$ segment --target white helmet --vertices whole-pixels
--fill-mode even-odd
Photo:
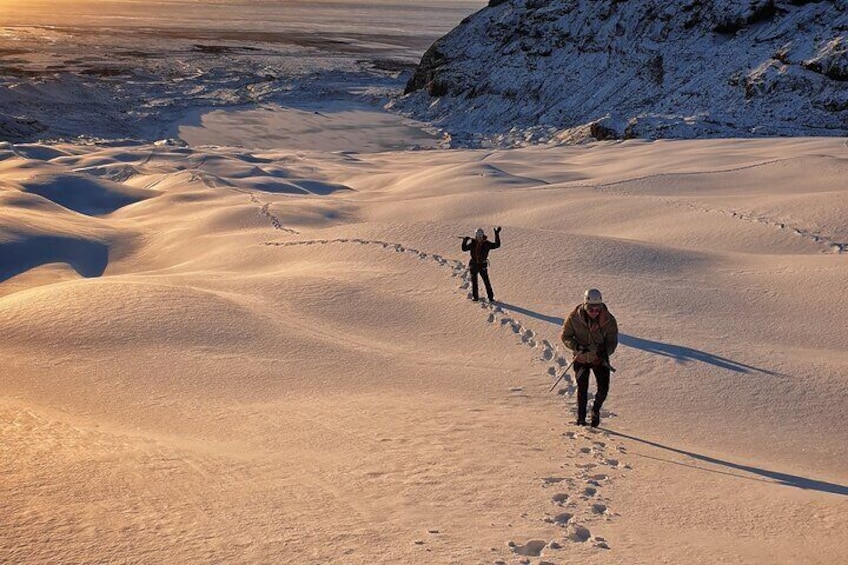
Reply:
[[[485,233],[483,229],[482,228],[478,228],[475,233],[475,238],[478,239],[482,239],[484,236],[485,238]]]
[[[594,288],[590,288],[585,291],[584,296],[584,305],[596,305],[603,304],[603,300],[601,292],[599,290]]]

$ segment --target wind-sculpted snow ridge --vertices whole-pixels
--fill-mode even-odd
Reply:
[[[315,176],[303,159],[293,155],[273,159],[211,147],[196,151],[164,145],[102,147],[64,144],[53,145],[0,143],[0,161],[4,178],[0,186],[0,283],[32,270],[65,264],[83,278],[103,277],[110,264],[110,252],[115,245],[131,247],[138,228],[127,229],[123,221],[148,217],[168,200],[178,204],[208,200],[230,193],[246,197],[258,210],[258,215],[280,233],[298,234],[297,230],[284,224],[285,220],[271,212],[271,204],[260,197],[278,199],[294,196],[319,199],[341,191],[352,191],[347,186]],[[67,277],[62,270],[50,275],[41,275],[44,281]]]
[[[73,174],[49,174],[37,175],[30,180],[21,182],[23,191],[41,196],[71,210],[87,215],[97,215],[110,213],[129,204],[149,198],[151,194],[142,190],[124,186],[109,180],[93,178],[87,175],[75,173]]]
[[[546,375],[556,381],[568,363],[564,352],[547,340],[538,338],[536,332],[528,327],[506,306],[501,305],[496,301],[490,302],[484,301],[479,303],[481,308],[485,310],[487,322],[503,328],[515,334],[524,345],[534,350],[536,359],[547,364]],[[392,252],[412,255],[423,261],[435,261],[439,266],[451,269],[451,276],[460,279],[459,289],[467,299],[471,300],[471,274],[466,264],[461,261],[449,259],[439,254],[426,252],[406,246],[402,243],[356,238],[335,238],[331,239],[280,241],[268,241],[265,245],[281,247],[345,244],[372,245]],[[576,392],[576,385],[573,378],[569,373],[564,373],[561,381],[562,385],[558,389],[557,394],[571,396]],[[615,417],[614,413],[604,410],[603,417]],[[263,205],[263,214],[268,210]],[[274,228],[279,229],[275,223]]]
[[[615,0],[494,0],[430,47],[407,85],[405,96],[393,102],[394,109],[434,123],[450,134],[454,145],[504,146],[531,143],[570,143],[596,139],[734,137],[816,135],[833,136],[848,135],[848,1],[816,2],[792,0],[769,0],[697,2],[693,0],[644,0],[625,2]]]
[[[777,230],[784,231],[804,240],[811,241],[821,246],[823,250],[835,253],[842,254],[848,251],[848,240],[841,239],[842,236],[835,233],[824,233],[818,228],[802,225],[765,213],[733,207],[720,207],[700,203],[695,199],[682,202],[669,195],[661,196],[655,195],[656,201],[665,205],[713,214],[728,216],[736,220],[764,225]],[[722,186],[722,175],[737,174],[737,183],[741,173],[756,170],[757,182],[767,186],[770,176],[779,175],[781,169],[773,166],[785,163],[794,159],[784,160],[771,160],[735,168],[707,173],[680,173],[672,175],[661,174],[605,184],[585,184],[573,185],[589,187],[601,192],[633,196],[640,193],[636,187],[645,186],[649,187],[658,180],[671,181],[679,189],[684,190],[691,177],[702,176],[716,177],[715,186]],[[826,169],[830,164],[827,159],[818,158],[818,165]],[[841,161],[833,161],[840,170],[845,168]],[[629,189],[622,187],[629,184]]]

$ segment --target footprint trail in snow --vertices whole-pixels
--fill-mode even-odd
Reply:
[[[541,478],[540,485],[551,502],[551,511],[538,519],[556,528],[550,540],[533,539],[520,542],[511,539],[505,544],[511,554],[521,556],[526,560],[531,557],[566,557],[564,552],[569,544],[586,544],[598,550],[610,549],[609,543],[605,538],[592,534],[592,525],[615,519],[615,515],[606,492],[617,480],[625,476],[630,467],[625,461],[627,450],[601,429],[575,428],[570,424],[574,419],[574,402],[569,405],[570,413],[565,424],[569,429],[562,434],[565,452],[562,463],[551,476]],[[484,313],[486,321],[515,335],[516,339],[533,352],[533,360],[546,364],[545,373],[549,379],[556,380],[569,363],[563,351],[546,339],[541,338],[516,315],[496,302],[490,303],[485,300],[477,303]],[[439,254],[426,252],[394,242],[356,238],[336,238],[279,242],[266,242],[268,246],[282,247],[348,244],[374,246],[387,251],[407,255],[425,262],[431,262],[450,270],[450,277],[459,279],[458,288],[470,302],[471,275],[467,265],[461,261],[447,258]],[[576,383],[571,373],[565,373],[556,391],[561,396],[572,397],[576,392]],[[602,413],[603,422],[615,417],[614,413],[604,409]],[[512,392],[523,390],[517,386]],[[498,558],[495,562],[508,562]]]

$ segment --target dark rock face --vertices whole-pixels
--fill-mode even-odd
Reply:
[[[572,140],[574,131],[601,138],[784,135],[848,135],[848,1],[762,0],[700,2],[696,0],[491,0],[487,6],[430,47],[406,87],[405,96],[393,103],[396,109],[435,122],[462,144],[504,144],[543,141]]]
[[[748,7],[740,9],[738,6],[730,6],[726,5],[716,9],[716,14],[717,20],[712,29],[717,33],[726,34],[733,34],[750,25],[762,22],[768,22],[774,19],[777,13],[777,8],[774,0],[753,0]]]
[[[414,75],[407,84],[404,93],[405,94],[427,87],[428,93],[432,96],[443,96],[446,92],[433,92],[434,89],[432,85],[437,82],[437,74],[440,67],[446,63],[447,59],[439,50],[439,43],[437,40],[425,53]]]
[[[47,130],[45,126],[36,120],[15,117],[0,113],[0,140],[4,140],[15,141],[27,139],[41,132]]]

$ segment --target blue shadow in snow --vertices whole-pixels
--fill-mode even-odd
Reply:
[[[20,240],[0,244],[0,283],[31,269],[48,263],[67,263],[82,276],[88,278],[101,276],[108,265],[109,249],[107,245],[95,241],[53,236],[38,236]]]
[[[623,334],[619,334],[619,342],[623,345],[651,353],[671,358],[679,362],[697,361],[719,367],[734,372],[743,373],[756,372],[776,376],[788,376],[783,374],[754,366],[734,361],[730,359],[691,348],[636,337]]]
[[[38,195],[66,208],[85,215],[101,215],[111,213],[123,207],[148,197],[137,190],[131,191],[107,180],[92,178],[85,175],[75,174],[65,174],[39,180],[37,179],[21,183],[25,192]]]
[[[734,361],[714,354],[687,347],[655,341],[619,333],[619,343],[625,346],[673,359],[678,362],[683,363],[695,361],[715,366],[738,373],[747,373],[756,372],[769,375],[787,377],[784,374]],[[556,325],[563,326],[564,318],[546,315],[515,305],[499,302],[502,307],[510,311]]]
[[[728,461],[668,446],[652,441],[632,436],[604,428],[600,428],[608,434],[631,440],[692,458],[696,460],[737,470],[761,476],[782,485],[808,490],[812,490],[844,496],[848,496],[848,486],[843,485],[760,468]],[[690,466],[685,464],[671,461],[675,464]],[[695,467],[700,469],[707,470],[700,467]],[[744,478],[750,478],[735,475]]]

